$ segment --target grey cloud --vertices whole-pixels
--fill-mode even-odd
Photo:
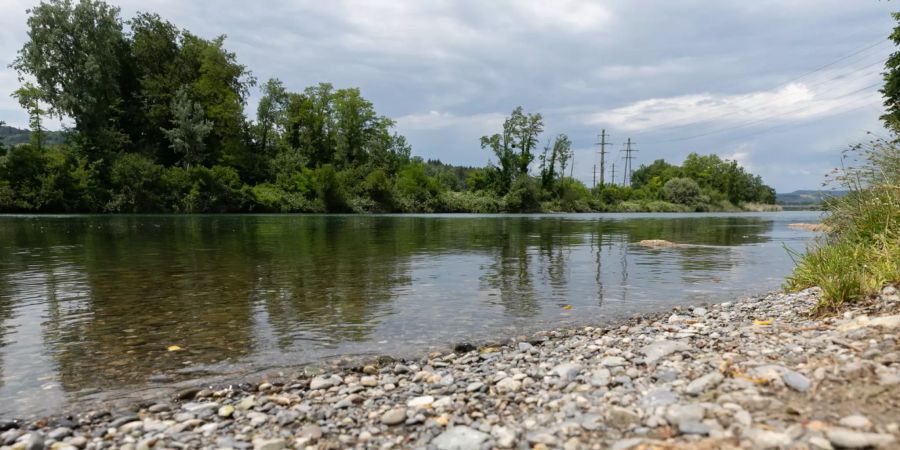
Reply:
[[[823,98],[855,87],[869,71],[812,86],[817,82],[886,57],[892,46],[885,45],[799,81],[815,98],[808,110],[736,130],[681,142],[676,139],[784,113],[786,109],[770,106],[790,97],[782,94],[786,81],[887,36],[894,24],[889,14],[894,5],[885,2],[832,0],[682,1],[473,1],[358,0],[281,2],[129,0],[119,2],[126,18],[141,10],[156,11],[169,20],[202,36],[229,35],[227,44],[260,79],[279,77],[293,90],[326,80],[338,86],[359,86],[384,114],[397,118],[399,131],[408,136],[416,154],[459,164],[484,164],[491,155],[479,148],[478,137],[491,131],[516,105],[544,113],[548,137],[565,131],[577,147],[575,174],[589,184],[596,155],[592,145],[601,126],[613,135],[616,151],[629,135],[639,143],[638,163],[663,158],[677,162],[691,151],[738,155],[779,190],[818,186],[823,173],[837,162],[838,151],[846,144],[864,139],[866,130],[879,130],[876,88],[856,94],[849,106],[823,103]],[[0,63],[9,63],[25,35],[25,0],[9,0],[0,5]],[[0,98],[0,119],[23,125],[25,117],[7,100]],[[634,127],[613,119],[631,108],[630,118],[660,125],[674,120],[678,127]],[[0,71],[0,93],[15,90],[15,75]],[[656,113],[635,106],[655,102],[668,108]],[[698,98],[697,105],[683,100]]]

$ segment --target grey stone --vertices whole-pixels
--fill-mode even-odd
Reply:
[[[25,450],[44,450],[45,446],[45,438],[43,434],[35,431],[30,433],[25,445]]]
[[[832,445],[843,448],[852,448],[850,449],[872,447],[879,448],[888,446],[896,442],[893,435],[888,434],[870,433],[855,431],[844,428],[837,427],[826,430],[826,436]]]
[[[481,390],[486,385],[482,382],[479,381],[471,383],[466,387],[466,392],[473,392]]]
[[[600,365],[604,367],[618,367],[626,365],[626,361],[624,358],[617,356],[611,356],[605,358],[600,361]]]
[[[491,435],[496,442],[498,447],[503,448],[510,448],[515,445],[517,436],[513,430],[503,426],[494,426],[491,431]]]
[[[748,436],[753,443],[755,448],[763,450],[769,449],[786,448],[790,446],[793,441],[791,437],[787,434],[782,432],[769,431],[757,429],[753,429],[748,434]]]
[[[640,416],[635,412],[629,409],[617,406],[612,406],[607,412],[607,420],[611,426],[621,429],[626,429],[633,425],[640,423]]]
[[[672,353],[689,350],[689,345],[680,341],[671,341],[665,340],[663,341],[657,341],[642,348],[641,351],[645,356],[644,360],[646,364],[653,364]]]
[[[394,408],[387,411],[382,415],[380,419],[381,423],[388,425],[397,425],[404,422],[407,418],[406,409],[401,407],[397,407],[399,408]]]
[[[254,443],[254,450],[283,450],[286,446],[286,440],[278,438],[280,439],[271,439],[258,441]]]
[[[53,430],[47,434],[47,438],[57,441],[61,441],[66,437],[70,436],[72,433],[72,429],[65,427],[60,427]]]
[[[710,431],[710,427],[702,422],[692,421],[681,421],[678,425],[678,429],[681,434],[702,435],[709,435]]]
[[[575,379],[580,373],[582,369],[581,365],[573,363],[564,363],[556,366],[552,371],[563,380],[571,381]]]
[[[310,383],[310,389],[313,390],[327,389],[334,386],[341,384],[341,379],[335,376],[316,376]]]
[[[724,376],[718,372],[712,372],[694,380],[685,388],[685,392],[690,395],[698,395],[710,389],[715,387],[724,380]]]
[[[806,392],[811,388],[811,383],[809,379],[800,373],[790,370],[788,370],[782,374],[782,379],[786,386],[799,392]]]
[[[652,408],[660,406],[667,406],[675,403],[679,400],[677,394],[666,388],[652,390],[641,398],[640,405],[645,408]]]
[[[856,429],[863,429],[863,430],[871,428],[872,424],[870,420],[864,416],[860,415],[853,415],[842,418],[839,422],[839,424],[844,427]]]
[[[432,445],[439,450],[467,450],[480,448],[481,444],[488,439],[488,435],[484,433],[465,426],[454,426],[439,435],[431,441]]]

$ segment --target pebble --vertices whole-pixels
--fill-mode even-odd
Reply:
[[[429,407],[433,404],[435,400],[433,396],[421,396],[410,399],[407,403],[407,406],[414,409],[419,409]]]
[[[277,438],[279,439],[271,439],[259,441],[254,444],[254,450],[281,450],[285,449],[286,445],[286,441],[283,439]]]
[[[799,392],[806,392],[811,388],[811,383],[809,379],[796,371],[788,370],[782,374],[782,379],[785,385]]]
[[[718,372],[712,372],[693,380],[685,389],[685,393],[692,395],[698,395],[707,391],[715,387],[724,380],[724,376]]]
[[[873,447],[878,448],[886,447],[895,443],[897,439],[892,435],[888,434],[870,433],[855,431],[844,428],[835,427],[826,431],[826,436],[832,445],[838,447],[852,449]]]
[[[625,429],[640,422],[640,416],[632,410],[617,406],[612,406],[607,413],[607,419],[611,426],[622,429]]]
[[[872,424],[870,420],[864,416],[860,415],[852,415],[842,418],[839,422],[839,424],[844,427],[849,428],[866,430],[871,428]]]
[[[488,439],[488,435],[484,433],[465,426],[454,426],[437,436],[431,443],[437,450],[465,450],[476,449],[480,447],[482,443]]]
[[[382,415],[380,419],[381,423],[388,425],[397,425],[404,422],[407,418],[406,409],[404,408],[394,408],[387,411]]]
[[[581,365],[573,363],[564,363],[556,366],[552,371],[563,380],[568,381],[572,381],[578,376],[582,369]]]
[[[521,382],[510,377],[508,377],[503,379],[496,384],[497,391],[501,393],[510,392],[515,392],[521,389],[522,384]]]
[[[218,409],[218,416],[225,418],[231,417],[235,410],[235,407],[231,405],[224,405]]]

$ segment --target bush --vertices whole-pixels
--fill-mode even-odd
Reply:
[[[61,146],[39,149],[30,145],[19,145],[11,148],[0,160],[0,212],[30,211],[45,212],[72,212],[95,211],[103,196],[96,184],[96,168],[77,156],[67,147]]]
[[[440,200],[443,205],[446,212],[463,213],[497,213],[501,211],[503,206],[501,199],[492,193],[483,191],[475,192],[467,191],[463,192],[445,191],[440,195]]]
[[[435,179],[426,175],[424,165],[420,163],[412,163],[402,168],[399,172],[395,182],[395,199],[403,212],[433,212],[442,210],[443,206],[440,201],[439,194],[443,191],[440,183]]]
[[[314,178],[317,198],[322,204],[326,212],[345,212],[349,209],[338,178],[338,173],[331,164],[325,164],[316,170]]]
[[[166,203],[162,175],[164,168],[143,155],[135,154],[124,154],[114,162],[110,171],[110,179],[112,198],[106,209],[115,212],[160,212],[169,209]]]
[[[366,194],[374,203],[373,207],[379,210],[386,211],[390,211],[393,209],[392,186],[391,181],[383,169],[378,168],[369,173],[365,178],[363,182],[363,188]]]
[[[696,204],[701,194],[700,188],[697,182],[689,178],[673,178],[665,183],[663,187],[663,196],[665,200],[674,203],[686,205],[692,205]]]
[[[238,174],[234,168],[222,166],[215,166],[208,168],[203,166],[191,167],[188,172],[191,183],[191,187],[182,204],[184,212],[197,213],[219,213],[247,211],[253,203],[253,195],[248,187],[242,185]]]
[[[504,210],[508,212],[535,212],[540,211],[540,192],[539,183],[530,176],[521,176],[512,183],[509,191],[504,197],[503,201],[504,205]]]

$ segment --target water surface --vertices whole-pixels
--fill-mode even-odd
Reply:
[[[525,331],[577,323],[596,323],[685,303],[725,301],[777,288],[792,266],[784,245],[801,250],[813,234],[788,228],[788,223],[817,221],[817,212],[788,212],[752,214],[624,214],[493,216],[463,215],[431,216],[0,216],[0,416],[50,414],[87,399],[109,399],[213,376],[234,376],[274,367],[292,367],[339,355],[407,354],[472,339],[519,334]],[[664,239],[691,246],[651,250],[635,244],[642,239]],[[174,344],[185,350],[167,351]]]

